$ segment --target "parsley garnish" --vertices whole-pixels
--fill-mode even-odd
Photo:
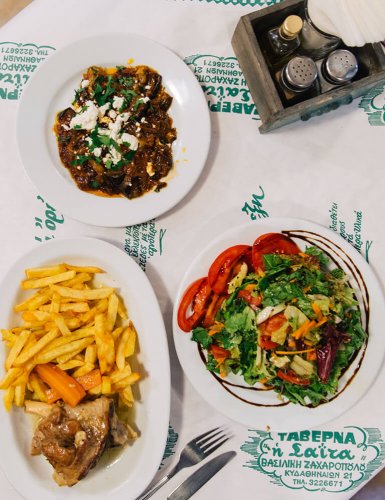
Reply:
[[[99,182],[95,180],[92,180],[91,182],[91,186],[93,189],[97,189],[99,186]]]

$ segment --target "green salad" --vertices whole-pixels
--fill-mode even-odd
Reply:
[[[224,378],[230,373],[240,374],[249,386],[259,383],[275,390],[278,394],[294,403],[314,407],[328,400],[336,393],[340,376],[352,361],[353,357],[366,341],[366,334],[361,323],[361,314],[357,300],[344,272],[339,268],[328,270],[328,258],[316,247],[309,247],[303,252],[291,255],[273,253],[263,255],[263,270],[250,266],[246,261],[238,263],[235,273],[227,283],[227,287],[211,325],[201,321],[192,328],[192,339],[207,351],[207,369]],[[200,297],[195,296],[195,304]]]

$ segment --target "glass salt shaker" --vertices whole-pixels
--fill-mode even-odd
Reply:
[[[317,28],[313,21],[311,20],[308,9],[308,0],[305,0],[304,7],[305,18],[303,23],[303,27],[299,36],[300,40],[301,48],[300,50],[302,54],[308,55],[314,59],[320,59],[338,47],[341,41],[340,38],[326,33]]]
[[[300,43],[298,36],[303,26],[303,21],[298,15],[289,15],[281,25],[268,31],[267,36],[271,48],[274,54],[274,58],[281,58],[294,52],[299,47]]]

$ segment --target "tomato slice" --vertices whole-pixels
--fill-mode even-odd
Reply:
[[[215,319],[216,316],[223,302],[226,298],[226,295],[221,295],[221,296],[214,293],[213,293],[211,301],[209,305],[206,310],[204,317],[202,321],[202,326],[205,328],[209,328],[214,323]]]
[[[264,270],[264,266],[263,255],[268,254],[284,254],[289,255],[298,254],[300,250],[294,241],[293,241],[288,237],[280,233],[267,233],[262,235],[255,240],[252,249],[252,260],[255,271]]]
[[[287,321],[286,317],[283,312],[281,313],[276,314],[269,318],[259,325],[259,329],[260,329],[263,335],[267,335],[270,336],[277,330],[283,326]]]
[[[277,372],[277,376],[282,380],[296,385],[306,386],[310,384],[310,380],[308,379],[301,379],[294,371],[290,370],[286,371],[288,372],[282,372],[284,371],[280,370]]]
[[[243,289],[238,292],[237,297],[241,298],[250,305],[250,306],[253,310],[257,310],[261,304],[262,302],[262,298],[260,295],[256,297],[252,295],[251,291]]]
[[[210,352],[213,356],[216,361],[220,364],[224,362],[229,356],[230,358],[230,351],[227,350],[221,347],[214,344],[210,346]]]
[[[241,257],[251,250],[250,245],[236,245],[231,247],[230,247],[221,253],[214,261],[209,269],[208,278],[208,282],[214,292],[219,295],[225,291],[234,266],[239,261]]]
[[[183,296],[180,303],[177,315],[178,326],[185,332],[189,332],[198,325],[199,322],[205,313],[207,304],[208,304],[211,294],[211,289],[207,281],[207,277],[196,280],[188,287]],[[188,316],[189,307],[192,309],[192,313]]]
[[[269,336],[267,336],[261,335],[258,340],[258,343],[262,349],[267,350],[271,350],[278,346],[279,344],[272,341],[271,341]]]

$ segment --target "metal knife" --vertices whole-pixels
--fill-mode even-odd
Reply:
[[[190,476],[167,497],[167,500],[187,500],[228,463],[232,459],[236,456],[236,451],[229,451],[217,456],[202,466]]]

